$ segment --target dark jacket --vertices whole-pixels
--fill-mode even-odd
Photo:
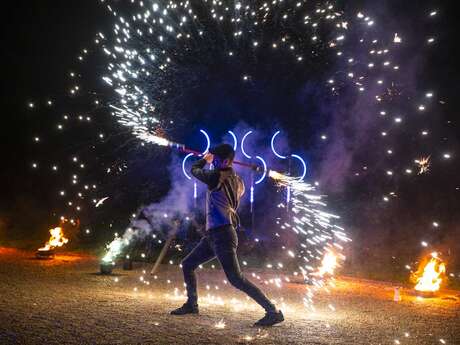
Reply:
[[[207,185],[208,187],[206,202],[206,230],[211,229],[225,225],[239,226],[239,219],[237,214],[237,210],[240,200],[244,193],[245,189],[244,183],[231,167],[223,169],[210,170],[204,169],[206,162],[203,158],[194,163],[191,170],[192,175]]]

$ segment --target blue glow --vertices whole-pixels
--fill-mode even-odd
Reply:
[[[260,179],[255,182],[256,185],[262,182],[266,176],[267,168],[267,167],[266,163],[262,157],[258,156],[256,156],[257,159],[261,161],[264,169],[263,172],[263,174]]]
[[[187,179],[191,180],[192,178],[191,176],[187,174],[185,167],[185,164],[188,158],[194,155],[193,153],[188,153],[190,154],[187,154],[184,158],[182,162],[182,168],[183,172]]]
[[[287,188],[286,201],[287,204],[289,204],[291,196],[291,188],[288,184]]]
[[[285,159],[288,157],[286,156],[280,155],[279,152],[278,154],[274,147],[274,141],[276,137],[280,132],[281,131],[276,131],[278,132],[275,132],[271,139],[271,147],[272,151],[278,158]]]
[[[252,204],[254,201],[254,186],[251,186],[250,191],[250,203]]]
[[[252,131],[248,131],[243,137],[241,141],[241,150],[243,154],[246,158],[253,158],[245,152],[244,147],[244,142],[248,135],[249,135],[253,132]]]
[[[207,153],[210,147],[210,138],[208,134],[202,129],[200,129],[200,132],[206,137],[207,143],[206,149],[202,152],[203,155]]]
[[[234,143],[233,148],[235,152],[237,149],[237,138],[234,132],[230,130],[228,132],[232,137],[234,141]]]
[[[197,184],[195,180],[194,185],[194,199],[198,198],[197,197]]]
[[[303,180],[306,175],[307,169],[306,163],[304,159],[299,156],[295,154],[292,154],[291,157],[298,159],[301,163],[303,167],[303,172],[301,176],[300,175],[299,180]]]

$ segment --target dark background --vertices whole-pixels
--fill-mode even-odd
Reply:
[[[6,5],[2,22],[2,79],[3,83],[0,160],[0,244],[26,245],[25,237],[38,241],[46,238],[46,229],[55,222],[60,209],[56,204],[57,178],[51,174],[36,174],[30,168],[30,163],[44,152],[66,152],[61,145],[82,141],[71,134],[57,141],[47,140],[38,152],[32,140],[36,133],[44,133],[56,123],[56,114],[66,107],[58,104],[51,110],[30,111],[26,106],[29,101],[39,102],[50,97],[57,99],[69,90],[68,73],[76,63],[75,57],[94,37],[95,33],[110,26],[112,20],[98,1],[73,1],[30,0]],[[413,179],[393,181],[391,187],[397,186],[398,202],[387,204],[381,202],[382,195],[390,188],[380,175],[353,178],[355,170],[350,171],[341,188],[324,188],[329,195],[331,205],[341,216],[354,241],[349,254],[351,265],[364,272],[360,264],[365,260],[384,266],[395,265],[400,269],[409,261],[416,261],[423,251],[419,241],[426,240],[445,253],[454,268],[458,264],[460,203],[460,185],[458,152],[453,151],[453,160],[447,164],[436,161],[430,173]],[[414,56],[404,59],[417,65],[414,75],[420,85],[429,85],[444,103],[439,109],[436,128],[450,138],[458,138],[460,133],[456,126],[458,107],[459,53],[455,11],[452,2],[404,1],[386,1],[384,6],[376,1],[359,1],[343,4],[349,11],[365,7],[375,17],[402,32],[409,41],[412,36],[430,34],[429,30],[435,30],[437,41],[435,49],[427,50],[413,49]],[[184,101],[185,106],[191,106],[203,115],[191,128],[195,130],[201,126],[212,127],[214,110],[219,107],[227,121],[213,127],[219,133],[235,124],[238,117],[250,112],[253,116],[245,120],[251,125],[271,129],[273,119],[261,116],[269,109],[276,116],[276,121],[289,135],[291,147],[306,154],[315,167],[311,177],[320,179],[321,147],[313,138],[330,124],[316,119],[302,121],[302,112],[295,113],[298,100],[289,99],[289,91],[279,93],[276,74],[262,90],[259,104],[254,105],[254,98],[246,98],[245,92],[234,93],[236,86],[229,84],[224,87],[219,83],[220,72],[212,75],[207,94],[199,90]],[[121,224],[140,203],[158,199],[167,191],[171,182],[163,172],[151,168],[155,163],[166,167],[170,159],[168,153],[148,152],[144,149],[124,151],[130,158],[134,172],[112,180],[112,186],[117,189],[118,198],[111,210],[116,216],[96,218],[99,223],[107,225],[118,220]],[[436,27],[427,27],[422,20],[433,7],[439,10]],[[111,233],[96,240],[80,239],[98,246],[110,237]],[[123,134],[113,140],[118,147],[130,137]],[[291,89],[298,87],[304,81],[293,79]],[[443,225],[434,230],[431,224],[434,219]],[[117,151],[107,155],[106,160],[116,159]],[[185,130],[181,128],[178,135],[186,138]],[[432,141],[432,145],[442,145],[443,141]],[[450,147],[459,148],[455,139]],[[367,152],[367,156],[374,156],[375,152]],[[86,71],[98,75],[100,71]]]

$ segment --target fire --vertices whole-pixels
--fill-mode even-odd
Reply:
[[[428,292],[435,292],[439,290],[444,276],[446,271],[446,267],[442,260],[438,258],[437,253],[432,253],[431,257],[427,263],[423,267],[423,263],[419,270],[415,275],[416,283],[415,290],[419,291]]]
[[[337,261],[337,257],[333,252],[329,251],[324,255],[324,256],[320,267],[317,273],[320,276],[324,276],[325,274],[332,275],[334,274],[334,271],[338,264]]]
[[[65,238],[61,227],[57,227],[49,230],[50,234],[50,239],[46,243],[44,247],[37,249],[40,251],[46,251],[51,250],[57,247],[61,247],[69,241],[67,238]]]

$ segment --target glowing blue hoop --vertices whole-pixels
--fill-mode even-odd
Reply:
[[[188,153],[190,154],[187,154],[184,158],[182,162],[182,168],[183,172],[187,179],[191,180],[192,178],[191,176],[187,174],[185,167],[185,164],[188,158],[194,155],[193,153]]]
[[[271,139],[271,147],[272,151],[278,158],[285,159],[288,157],[286,156],[284,156],[278,153],[277,152],[274,147],[274,141],[276,137],[280,132],[281,131],[276,131],[278,132],[275,132]]]
[[[263,172],[263,174],[260,179],[255,182],[256,185],[262,182],[266,176],[267,168],[267,167],[266,163],[262,157],[258,156],[256,156],[257,159],[261,161],[264,169]]]
[[[228,132],[232,137],[234,141],[234,143],[233,148],[235,152],[237,148],[237,138],[234,132],[230,130]]]
[[[252,158],[252,157],[245,152],[244,147],[244,142],[248,135],[249,135],[253,132],[252,131],[248,131],[243,137],[241,141],[241,150],[244,156],[249,159]]]
[[[202,129],[200,129],[200,132],[206,137],[207,143],[206,149],[202,152],[203,155],[207,153],[210,147],[210,138],[208,134]]]
[[[306,163],[305,160],[298,155],[294,154],[291,154],[291,157],[294,158],[298,159],[301,163],[303,167],[303,171],[302,175],[297,179],[302,180],[303,180],[306,175],[307,169]]]

